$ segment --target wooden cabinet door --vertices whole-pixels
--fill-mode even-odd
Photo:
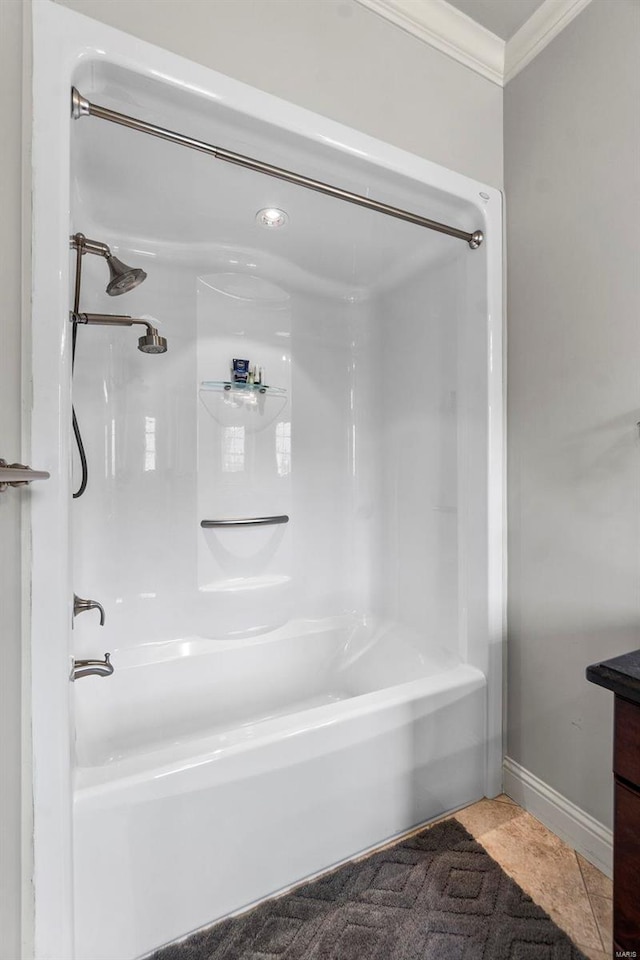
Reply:
[[[640,952],[640,793],[617,780],[615,786],[614,876],[614,939],[617,949]]]

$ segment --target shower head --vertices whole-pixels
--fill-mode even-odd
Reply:
[[[117,296],[132,290],[145,280],[147,276],[146,272],[140,268],[133,268],[128,266],[110,253],[106,257],[110,273],[110,280],[106,288],[107,294],[111,296]]]
[[[144,325],[147,333],[138,339],[138,349],[142,352],[148,354],[161,354],[167,352],[167,340],[158,334],[158,330],[146,320],[135,318],[125,315],[117,315],[77,312],[70,312],[70,321],[75,324],[121,326]]]
[[[167,339],[159,335],[156,328],[149,326],[147,334],[139,338],[138,343],[138,348],[141,352],[149,354],[160,354],[167,351]]]
[[[106,289],[107,294],[111,296],[117,296],[132,290],[146,279],[147,275],[145,271],[140,268],[131,268],[112,254],[110,248],[104,243],[87,238],[81,233],[77,233],[70,238],[71,247],[79,252],[79,260],[84,253],[90,253],[105,257],[109,268],[110,279]],[[79,287],[77,292],[79,297]]]

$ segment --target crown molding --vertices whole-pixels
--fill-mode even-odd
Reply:
[[[444,0],[356,0],[362,5],[409,33],[432,46],[495,83],[502,86],[504,67],[504,41],[451,5]]]
[[[527,65],[589,4],[592,0],[546,0],[508,42],[504,41],[444,0],[356,0],[363,6],[498,85],[503,86]]]
[[[592,0],[546,0],[542,4],[507,43],[505,50],[504,81],[505,85],[536,57]]]

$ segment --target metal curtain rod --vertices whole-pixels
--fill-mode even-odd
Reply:
[[[468,242],[471,249],[477,249],[482,243],[485,235],[479,230],[470,233],[369,198],[258,160],[195,139],[89,102],[74,86],[72,92],[72,116],[76,119],[86,116],[94,116],[189,148],[228,162],[364,207]]]

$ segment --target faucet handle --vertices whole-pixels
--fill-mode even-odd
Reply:
[[[97,601],[90,599],[84,599],[75,594],[74,595],[73,617],[74,617],[88,610],[97,609],[100,613],[100,625],[103,626],[105,622],[105,612],[103,606]]]

